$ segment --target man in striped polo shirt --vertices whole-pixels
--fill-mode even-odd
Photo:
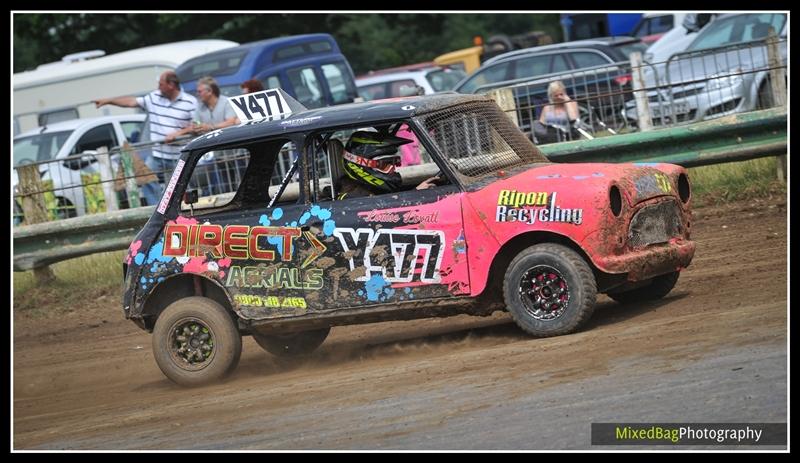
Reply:
[[[158,89],[142,97],[128,96],[94,100],[97,108],[109,104],[122,107],[139,107],[145,110],[148,115],[151,142],[162,142],[171,134],[191,125],[196,117],[197,101],[195,97],[182,91],[178,77],[174,71],[166,71],[159,76]],[[152,147],[152,155],[146,159],[146,165],[157,174],[163,184],[166,177],[170,175],[178,161],[180,156],[180,146],[165,144],[158,144]]]

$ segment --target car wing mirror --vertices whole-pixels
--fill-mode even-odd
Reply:
[[[184,203],[189,205],[191,215],[193,215],[193,205],[197,203],[199,199],[199,191],[195,189],[191,190],[187,190],[183,195],[182,199]]]
[[[79,170],[83,169],[87,167],[93,163],[97,162],[98,151],[94,150],[88,150],[81,153],[80,158],[74,155],[69,158],[63,162],[64,166],[72,170]]]

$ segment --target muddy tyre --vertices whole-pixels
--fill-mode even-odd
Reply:
[[[271,354],[280,357],[299,357],[311,354],[315,350],[324,342],[330,332],[330,328],[307,331],[282,335],[276,334],[265,334],[254,332],[253,337],[259,346]]]
[[[241,338],[233,319],[226,309],[213,300],[202,297],[188,297],[172,303],[161,313],[156,322],[153,333],[153,353],[159,367],[168,378],[179,385],[191,387],[210,383],[220,379],[232,371],[238,364],[242,349]]]
[[[504,278],[503,291],[506,305],[517,325],[532,336],[543,337],[567,334],[576,330],[591,317],[596,303],[596,283],[593,273],[584,259],[573,250],[558,244],[547,243],[532,246],[519,253],[510,263]]]
[[[680,273],[676,271],[653,278],[649,284],[629,291],[606,294],[614,300],[624,304],[639,301],[651,301],[660,299],[666,296],[674,287],[678,280]]]

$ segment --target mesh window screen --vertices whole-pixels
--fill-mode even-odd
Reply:
[[[477,101],[458,105],[418,117],[419,122],[445,159],[449,160],[456,170],[468,179],[481,177],[501,169],[507,169],[526,164],[549,162],[543,154],[531,143],[502,110],[492,102]]]

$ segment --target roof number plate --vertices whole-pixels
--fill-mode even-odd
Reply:
[[[230,102],[239,119],[243,123],[265,120],[272,120],[284,118],[293,113],[280,91],[277,89],[270,89],[264,91],[237,96],[229,97]]]

